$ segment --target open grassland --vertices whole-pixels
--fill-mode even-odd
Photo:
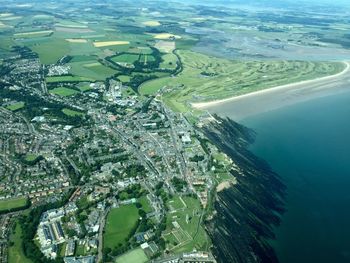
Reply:
[[[148,262],[148,259],[145,253],[141,248],[137,248],[118,257],[117,258],[115,262],[118,263],[143,263]]]
[[[95,42],[93,43],[95,47],[105,47],[119,45],[127,45],[131,43],[128,41],[103,41],[101,42]]]
[[[76,90],[62,87],[58,88],[55,88],[49,91],[52,94],[62,96],[70,96],[74,95],[79,92],[77,91]]]
[[[135,205],[126,205],[118,208],[113,209],[109,212],[106,223],[104,238],[104,247],[112,249],[120,244],[124,244],[127,240],[132,230],[137,226],[139,217],[138,210]]]
[[[8,252],[8,262],[11,263],[33,263],[31,260],[25,257],[22,247],[22,230],[19,224],[17,223],[14,231],[10,236],[10,244]]]
[[[16,198],[12,199],[2,200],[0,202],[0,211],[2,211],[17,208],[24,207],[27,203],[27,199],[24,197],[20,197],[22,198]]]
[[[65,109],[62,109],[62,112],[66,115],[72,117],[80,116],[84,116],[84,113],[82,112],[77,111],[68,109],[67,108],[63,108]]]
[[[169,200],[168,205],[170,209],[170,212],[167,217],[167,227],[163,234],[163,236],[167,243],[167,248],[174,253],[179,253],[189,251],[193,251],[193,249],[202,250],[207,250],[210,245],[210,240],[201,224],[201,217],[202,211],[200,203],[197,199],[190,197],[178,197],[178,196]]]
[[[272,87],[321,77],[338,73],[342,71],[345,67],[344,63],[328,62],[283,61],[233,61],[211,57],[201,54],[189,51],[178,51],[183,64],[183,70],[178,76],[158,79],[144,83],[140,88],[141,94],[153,94],[164,86],[171,90],[162,96],[163,98],[172,109],[179,111],[186,111],[190,109],[190,103],[195,102],[210,101],[245,94]]]
[[[24,107],[25,105],[25,103],[23,102],[16,102],[18,103],[14,103],[10,105],[6,106],[6,109],[13,111],[19,110],[20,109]]]

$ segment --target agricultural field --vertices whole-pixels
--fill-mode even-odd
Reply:
[[[69,64],[71,67],[70,74],[71,74],[83,80],[90,81],[104,80],[107,78],[112,76],[117,73],[117,71],[111,68],[105,66],[95,60],[87,60],[89,61],[84,61],[70,62]]]
[[[124,244],[129,237],[132,230],[137,226],[139,218],[138,210],[135,205],[127,205],[115,208],[110,211],[107,218],[106,223],[104,238],[104,247],[112,249],[120,244]]]
[[[140,92],[145,95],[154,94],[160,89],[164,87],[170,88],[170,91],[162,96],[165,101],[172,109],[179,111],[186,111],[192,108],[190,104],[195,102],[216,100],[248,93],[276,86],[335,74],[343,70],[345,66],[343,63],[331,62],[276,61],[233,61],[224,59],[216,58],[193,52],[182,50],[178,52],[181,58],[183,65],[183,70],[178,76],[162,78],[146,82],[140,86]]]
[[[101,42],[95,42],[93,43],[95,47],[106,47],[110,46],[127,45],[131,43],[128,41],[103,41]]]
[[[27,199],[24,197],[20,198],[10,199],[4,200],[0,200],[0,211],[2,211],[17,208],[24,207],[27,203]]]
[[[73,89],[61,87],[59,88],[55,88],[49,91],[52,94],[62,96],[72,96],[78,93],[78,91]]]
[[[13,111],[16,111],[23,108],[25,105],[25,103],[23,102],[18,102],[16,103],[11,104],[7,106],[6,105],[6,109]]]
[[[115,262],[118,263],[143,263],[148,262],[149,259],[141,248],[137,248],[122,255],[118,257],[117,258]]]

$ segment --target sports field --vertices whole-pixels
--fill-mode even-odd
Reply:
[[[70,96],[74,95],[78,93],[78,91],[75,91],[77,90],[61,87],[59,88],[55,88],[49,91],[49,93],[61,96]]]
[[[93,79],[85,77],[77,76],[55,76],[53,77],[47,77],[46,80],[47,83],[65,82],[79,82],[88,81],[92,81]]]
[[[66,115],[72,117],[78,116],[82,116],[85,114],[82,112],[76,111],[65,108],[61,110],[63,111],[62,112]]]
[[[104,237],[104,247],[112,249],[120,244],[124,244],[128,239],[131,232],[133,228],[137,226],[139,218],[138,210],[135,205],[127,205],[115,208],[110,211],[107,218]]]
[[[24,207],[27,203],[27,199],[24,197],[20,197],[22,198],[16,198],[12,199],[2,200],[0,202],[0,211],[2,211],[17,208]]]
[[[118,263],[144,263],[148,261],[148,259],[145,253],[141,248],[137,248],[137,249],[132,250],[118,257],[117,258],[115,262]]]
[[[25,103],[23,102],[16,102],[18,103],[14,103],[10,105],[6,106],[6,109],[13,111],[19,110],[20,109],[24,107],[25,105]]]

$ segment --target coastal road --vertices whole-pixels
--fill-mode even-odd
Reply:
[[[346,67],[342,72],[335,75],[320,78],[313,80],[305,81],[292,84],[284,85],[231,98],[210,102],[193,104],[194,107],[207,110],[211,113],[216,113],[222,116],[229,116],[234,120],[238,121],[250,116],[287,106],[317,98],[348,91],[350,91],[350,64],[345,61]]]

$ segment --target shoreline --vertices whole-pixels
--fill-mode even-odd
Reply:
[[[271,94],[278,92],[285,91],[297,91],[305,86],[310,85],[325,84],[322,82],[332,81],[332,80],[336,81],[338,78],[343,76],[350,72],[350,63],[343,61],[345,68],[340,72],[333,75],[326,76],[314,79],[297,82],[273,87],[245,94],[222,99],[205,102],[191,103],[192,108],[203,110],[212,107],[218,106],[225,103],[230,102],[239,101],[244,99],[258,97],[262,95],[266,95]]]

